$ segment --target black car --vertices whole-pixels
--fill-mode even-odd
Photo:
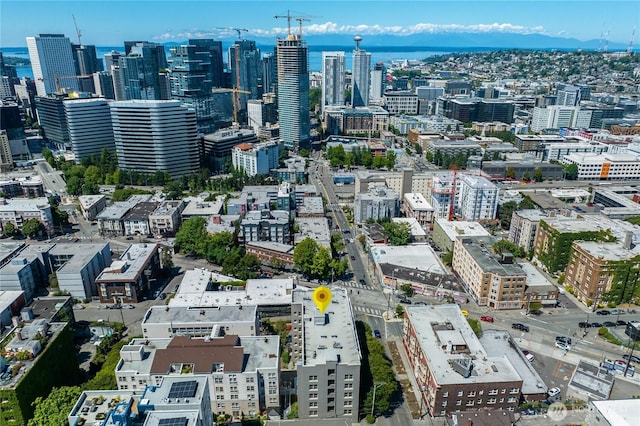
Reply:
[[[604,327],[616,327],[617,324],[615,322],[609,321],[605,321],[603,324]]]
[[[594,328],[599,328],[603,327],[603,324],[602,323],[594,322],[592,324],[591,322],[591,327]]]
[[[591,324],[587,322],[579,322],[578,324],[579,328],[590,328],[591,326]]]
[[[623,320],[619,320],[616,322],[618,326],[626,326],[627,324],[627,322]]]
[[[598,315],[609,315],[611,314],[610,311],[606,310],[600,310],[595,313]]]
[[[366,281],[364,279],[360,279],[359,282],[360,284],[365,285],[366,285]]]
[[[412,304],[412,301],[411,300],[406,298],[403,298],[399,300],[400,303],[405,304]]]
[[[624,360],[628,360],[630,358],[632,362],[640,364],[640,357],[634,356],[636,355],[630,355],[627,354],[623,355],[623,357]]]
[[[572,340],[570,337],[562,336],[556,336],[555,340],[557,341],[555,342],[560,342],[570,345],[572,344]]]
[[[519,323],[513,323],[512,325],[512,329],[516,329],[525,332],[529,332],[529,327],[526,325]]]

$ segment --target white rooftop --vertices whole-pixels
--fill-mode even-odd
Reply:
[[[527,276],[526,281],[527,287],[538,286],[553,286],[553,284],[540,272],[531,264],[527,262],[518,263]]]
[[[13,211],[36,211],[41,209],[50,207],[48,199],[44,197],[37,198],[18,198],[8,199],[0,198],[0,211],[12,212]]]
[[[102,195],[82,195],[78,197],[80,203],[83,209],[87,210],[88,209],[95,204],[102,200],[106,198],[106,196]]]
[[[424,196],[420,193],[405,193],[404,197],[404,201],[409,204],[411,210],[416,211],[434,211],[434,210],[430,203],[427,202]]]
[[[149,262],[151,257],[157,250],[158,244],[154,243],[143,243],[139,244],[131,244],[121,256],[119,260],[112,262],[111,265],[104,268],[100,275],[96,278],[96,282],[105,281],[114,282],[112,281],[129,282],[135,280]]]
[[[608,423],[609,425],[622,426],[633,426],[637,425],[640,414],[640,399],[635,398],[633,399],[610,400],[596,401],[591,401],[591,404],[593,404]]]
[[[439,218],[435,220],[451,241],[455,241],[457,237],[468,236],[490,236],[490,234],[479,222],[461,221],[449,221],[443,218]]]
[[[390,220],[394,223],[409,223],[411,230],[411,235],[414,237],[426,237],[426,232],[415,218],[393,218]]]
[[[425,244],[421,245],[391,246],[391,245],[378,244],[371,246],[371,253],[376,263],[381,264],[385,263],[411,269],[443,275],[448,273],[441,265],[437,258],[437,256],[431,247]]]
[[[176,294],[168,304],[172,307],[202,307],[248,305],[282,305],[291,303],[291,295],[294,285],[293,279],[289,278],[279,279],[249,279],[244,287],[233,287],[234,291],[215,291],[207,290],[210,282],[230,282],[238,279],[202,269],[186,271]]]
[[[341,364],[354,365],[360,365],[361,357],[352,307],[345,288],[335,286],[331,288],[332,298],[331,302],[324,314],[320,313],[312,299],[312,289],[298,288],[293,292],[293,302],[302,304],[304,308],[302,320],[304,329],[303,333],[304,339],[303,346],[304,350],[303,365],[322,365],[329,361],[335,361],[339,359]]]
[[[204,201],[206,197],[198,196],[200,197],[188,197],[184,200],[188,203],[182,213],[182,217],[201,216],[208,216],[221,213],[224,202],[224,196],[218,196],[215,201]]]
[[[458,305],[448,305],[410,306],[404,309],[415,332],[418,342],[426,358],[430,369],[434,374],[434,379],[438,385],[453,384],[488,383],[506,381],[517,381],[522,379],[509,360],[508,354],[501,353],[490,355],[475,334],[462,314]],[[468,365],[469,361],[474,365],[468,378],[459,373],[460,367],[454,369],[454,365]],[[463,354],[451,349],[455,349],[455,345],[463,345],[467,349]]]

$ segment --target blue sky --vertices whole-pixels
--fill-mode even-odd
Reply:
[[[72,13],[76,18],[85,44],[108,45],[121,45],[124,40],[183,41],[188,38],[207,37],[219,38],[230,32],[220,28],[238,27],[250,29],[247,38],[262,36],[274,37],[286,33],[286,19],[273,19],[273,15],[285,15],[289,9],[295,15],[312,15],[310,22],[304,22],[303,34],[411,34],[423,32],[489,32],[538,33],[555,36],[576,38],[580,40],[599,39],[607,32],[610,41],[628,44],[635,27],[634,46],[640,40],[640,2],[636,0],[591,1],[587,0],[542,0],[532,1],[510,0],[454,0],[442,1],[420,0],[398,1],[332,0],[317,1],[309,0],[288,1],[266,0],[257,1],[241,0],[230,1],[214,0],[100,0],[64,1],[0,0],[0,47],[26,47],[25,37],[41,33],[63,33],[76,41]]]

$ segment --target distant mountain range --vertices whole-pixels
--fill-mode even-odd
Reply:
[[[447,33],[423,33],[404,36],[392,35],[362,35],[361,47],[366,50],[374,51],[380,48],[403,48],[409,50],[442,50],[442,49],[458,51],[489,49],[553,49],[572,50],[576,49],[595,50],[604,48],[604,41],[599,39],[585,40],[580,40],[573,38],[554,37],[540,34],[490,33],[468,33],[451,32]],[[353,35],[339,34],[313,35],[307,35],[303,33],[303,37],[309,47],[315,50],[327,47],[347,47],[354,46]],[[275,37],[253,37],[249,34],[244,36],[262,46],[273,46],[275,42]],[[625,50],[628,46],[622,43],[608,42],[608,51]],[[234,37],[219,38],[224,42],[233,43]],[[164,44],[169,45],[185,44],[184,42],[172,42]]]

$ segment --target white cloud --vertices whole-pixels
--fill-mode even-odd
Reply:
[[[420,23],[408,26],[390,26],[362,24],[358,25],[342,25],[329,21],[324,23],[303,25],[303,34],[312,35],[332,34],[393,35],[402,36],[425,33],[458,33],[462,32],[479,33],[488,33],[493,32],[522,34],[545,33],[544,26],[534,26],[530,27],[505,23],[475,24],[468,25]],[[179,41],[189,38],[210,37],[216,38],[228,37],[235,32],[227,29],[213,29],[211,30],[194,30],[177,33],[167,33],[154,37],[154,39],[164,41],[174,40]],[[287,27],[275,27],[270,29],[249,29],[248,34],[255,37],[266,37],[287,34]],[[298,32],[298,27],[292,23],[292,32]]]

